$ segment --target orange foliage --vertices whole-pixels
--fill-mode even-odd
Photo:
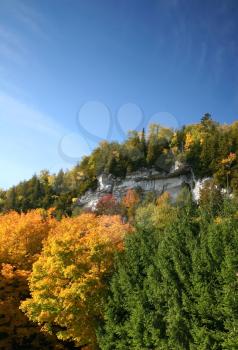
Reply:
[[[112,215],[119,214],[120,212],[120,208],[115,197],[111,194],[107,194],[100,198],[100,199],[97,204],[96,209],[97,214],[102,215]]]
[[[133,224],[134,220],[136,207],[140,200],[139,196],[135,190],[133,189],[129,189],[126,194],[122,200],[122,204],[123,206],[126,210],[126,216],[128,217],[129,221],[129,222]]]
[[[156,202],[157,206],[160,206],[169,205],[171,200],[171,196],[170,193],[166,192],[163,193],[158,197]]]
[[[41,252],[43,240],[48,236],[49,231],[55,224],[55,219],[51,218],[50,212],[46,212],[42,210],[38,209],[29,212],[25,214],[12,211],[8,213],[0,215],[0,262],[13,264],[24,269],[29,269],[34,261],[36,260],[38,254]]]
[[[4,350],[23,349],[28,349],[43,350],[64,349],[64,347],[59,345],[54,337],[46,336],[40,332],[40,328],[31,323],[23,313],[19,309],[20,299],[28,296],[29,292],[27,283],[27,279],[30,273],[28,271],[20,270],[9,264],[2,264],[2,267],[0,264],[0,349]]]
[[[138,195],[135,190],[131,189],[129,189],[126,194],[124,198],[123,199],[123,204],[126,208],[130,208],[136,206],[134,205],[138,204],[139,200],[140,200]]]
[[[31,298],[22,303],[22,309],[30,319],[41,324],[46,331],[56,333],[59,339],[68,340],[74,340],[78,346],[88,346],[88,349],[93,349],[96,342],[95,323],[102,318],[102,305],[108,286],[107,280],[112,270],[115,250],[122,249],[124,236],[129,230],[129,226],[122,223],[120,216],[97,216],[91,213],[86,213],[74,218],[64,218],[52,229],[47,241],[45,242],[43,251],[39,259],[33,266],[33,271],[30,281]]]
[[[236,154],[231,152],[228,156],[228,157],[222,160],[221,163],[222,165],[229,166],[236,160]]]

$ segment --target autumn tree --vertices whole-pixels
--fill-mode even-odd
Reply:
[[[52,231],[37,262],[33,266],[33,272],[30,279],[31,298],[23,302],[21,308],[31,320],[41,325],[43,330],[56,334],[59,339],[67,340],[72,339],[79,346],[87,346],[91,349],[96,349],[96,327],[103,317],[103,301],[107,293],[109,277],[113,268],[113,262],[114,252],[123,246],[122,240],[129,227],[122,224],[120,217],[116,216],[96,216],[92,214],[83,214],[74,218],[63,218]]]
[[[128,189],[125,195],[122,199],[122,205],[124,208],[126,212],[126,214],[130,221],[133,221],[135,213],[136,208],[139,202],[140,202],[140,198],[136,190],[132,189]]]
[[[27,270],[31,268],[32,263],[36,260],[39,253],[41,252],[43,241],[48,235],[50,229],[55,225],[55,221],[51,216],[51,212],[38,209],[25,213],[19,213],[12,211],[8,213],[0,215],[0,263],[7,263],[15,265],[19,268],[25,269]]]
[[[100,198],[96,206],[96,213],[99,215],[111,215],[120,214],[121,210],[120,205],[116,199],[112,194],[107,194]]]
[[[176,218],[177,212],[176,207],[171,205],[171,200],[170,196],[168,192],[164,192],[161,196],[158,197],[155,203],[152,202],[145,205],[140,206],[136,209],[135,216],[135,223],[138,228],[144,228],[151,229],[157,231],[162,229],[172,220]]]
[[[201,148],[200,135],[200,126],[198,125],[193,125],[185,128],[184,133],[184,140],[185,138],[184,147],[185,161],[190,165],[191,165],[194,172],[199,178],[201,170],[200,161]]]
[[[28,282],[27,280],[31,271],[21,270],[12,265],[2,263],[4,264],[0,264],[0,349],[9,350],[17,349],[22,350],[28,350],[32,349],[37,350],[54,350],[52,349],[65,350],[69,348],[65,345],[60,343],[56,337],[47,335],[41,332],[39,327],[32,323],[23,312],[19,309],[20,301],[30,295],[29,294]]]
[[[220,186],[227,189],[227,181],[229,189],[237,195],[238,191],[238,122],[228,125],[220,124],[213,120],[210,114],[206,113],[202,118],[200,123],[188,125],[175,130],[154,123],[150,125],[146,133],[144,129],[140,132],[131,130],[123,143],[103,141],[94,149],[90,155],[83,157],[81,161],[69,171],[60,170],[57,174],[51,174],[46,170],[26,181],[23,181],[7,190],[0,193],[0,211],[4,212],[12,210],[23,212],[37,208],[55,208],[55,214],[58,219],[65,215],[70,216],[75,213],[75,209],[72,205],[72,199],[81,197],[87,190],[95,190],[97,186],[97,177],[103,173],[112,174],[116,177],[125,178],[127,173],[133,172],[145,167],[168,173],[174,164],[175,159],[190,166],[196,178],[214,177]],[[231,164],[222,162],[228,158],[230,154],[235,154],[236,158]]]
[[[46,336],[40,332],[40,328],[30,322],[19,308],[21,300],[29,296],[28,279],[31,272],[32,263],[36,261],[43,245],[43,241],[56,223],[51,217],[50,211],[45,211],[37,209],[29,212],[20,214],[16,212],[11,212],[0,215],[0,348],[5,350],[20,349],[24,350],[27,349],[54,349],[57,345],[59,349],[66,349],[63,345],[62,348],[57,340],[53,337]]]
[[[224,172],[225,172],[226,178],[226,189],[228,193],[229,187],[229,177],[231,174],[231,167],[234,163],[236,159],[236,154],[231,152],[230,152],[228,156],[224,159],[222,159],[221,164],[222,167]]]

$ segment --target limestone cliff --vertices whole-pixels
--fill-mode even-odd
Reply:
[[[128,175],[124,179],[114,177],[110,174],[101,174],[98,178],[98,186],[96,191],[88,190],[78,201],[78,205],[94,210],[100,198],[107,194],[112,194],[119,201],[124,196],[128,189],[135,189],[139,190],[144,194],[150,192],[154,192],[159,196],[165,191],[169,192],[173,200],[175,199],[183,186],[188,186],[192,190],[194,186],[194,181],[191,168],[178,163],[175,164],[169,173],[161,172],[154,169],[146,169],[144,168]]]

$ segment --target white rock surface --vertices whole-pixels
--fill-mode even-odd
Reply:
[[[196,181],[195,182],[194,188],[192,190],[193,199],[196,201],[198,201],[200,196],[200,192],[203,187],[204,187],[205,183],[211,179],[212,178],[206,177],[208,178],[200,179]]]
[[[96,191],[89,191],[85,193],[86,194],[79,199],[78,204],[87,208],[95,209],[100,198],[109,193],[113,194],[118,201],[124,196],[129,189],[140,189],[144,195],[149,192],[153,192],[160,196],[164,192],[169,192],[173,200],[175,200],[181,189],[185,185],[189,186],[192,191],[194,183],[190,168],[179,168],[168,174],[162,173],[152,169],[142,169],[127,176],[123,179],[114,178],[111,174],[101,174],[98,178],[98,187]]]

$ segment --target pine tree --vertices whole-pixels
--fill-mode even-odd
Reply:
[[[147,153],[147,162],[149,166],[151,166],[155,164],[156,160],[159,155],[159,146],[158,137],[159,129],[159,125],[155,124],[151,124],[150,127],[148,140]]]
[[[111,295],[106,306],[105,323],[104,329],[99,332],[99,344],[103,350],[122,349],[128,348],[133,350],[146,349],[188,349],[189,340],[191,336],[189,330],[190,326],[186,309],[187,305],[183,306],[183,297],[189,293],[189,282],[186,278],[191,269],[191,252],[194,248],[193,239],[193,232],[190,227],[190,212],[186,214],[182,221],[174,218],[169,219],[162,210],[161,217],[161,223],[164,219],[165,226],[161,225],[161,229],[153,229],[150,225],[143,227],[141,223],[136,233],[126,239],[125,252],[119,255],[114,276],[111,285]]]

